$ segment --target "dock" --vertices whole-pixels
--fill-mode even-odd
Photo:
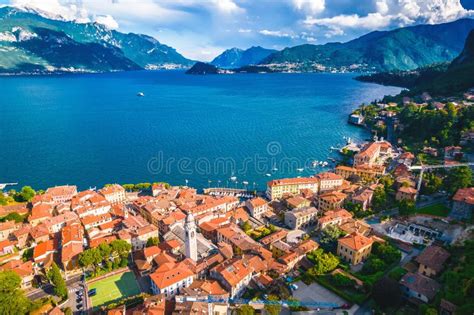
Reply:
[[[2,190],[7,186],[14,186],[18,184],[19,183],[0,183],[0,190]]]
[[[203,190],[205,194],[217,196],[231,196],[243,198],[251,198],[255,197],[255,191],[250,191],[245,189],[229,188],[225,188],[213,187],[215,188],[210,187],[212,188],[207,188]]]

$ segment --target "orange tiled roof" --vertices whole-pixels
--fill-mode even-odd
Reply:
[[[314,184],[318,183],[318,179],[311,177],[303,177],[299,178],[290,178],[278,179],[270,181],[266,184],[269,186],[290,185],[310,184]]]
[[[78,255],[83,252],[83,247],[82,243],[70,243],[62,247],[61,254],[61,260],[62,262],[66,262],[70,260]]]
[[[53,209],[53,206],[48,204],[42,203],[37,205],[32,208],[32,212],[29,218],[27,219],[30,221],[43,218],[52,217],[51,213]]]
[[[117,184],[112,184],[114,185],[110,185],[99,190],[99,192],[103,195],[109,195],[117,193],[125,192],[125,190],[122,186]]]
[[[356,232],[353,233],[345,236],[339,239],[338,242],[342,244],[346,247],[350,248],[355,251],[358,251],[372,244],[374,239],[366,237]]]
[[[400,187],[398,191],[406,194],[416,194],[417,192],[418,191],[414,188],[410,187],[406,187],[402,186],[403,187]]]
[[[162,252],[162,251],[159,247],[155,245],[155,246],[148,247],[144,248],[143,252],[145,257],[145,258],[152,257],[150,258],[154,257]]]
[[[150,275],[151,280],[153,281],[158,288],[163,289],[181,281],[189,277],[194,276],[194,273],[188,269],[183,267],[171,266],[171,268],[167,270],[161,271],[156,271]]]
[[[108,244],[117,239],[118,238],[114,235],[108,235],[103,237],[95,238],[90,240],[89,245],[92,248],[94,248],[98,246],[102,243],[106,243]]]
[[[63,186],[59,186],[48,188],[45,193],[46,194],[53,196],[57,196],[72,195],[76,193],[77,191],[77,186],[72,186],[67,185]]]
[[[276,241],[284,239],[288,234],[289,233],[285,230],[281,229],[269,235],[264,237],[265,238],[260,239],[260,243],[265,244],[263,245],[268,245]]]
[[[35,260],[40,257],[50,252],[54,252],[55,250],[54,245],[54,241],[52,240],[48,240],[48,241],[41,243],[36,246],[33,251],[33,259]]]
[[[346,210],[344,209],[336,209],[338,210],[333,210],[325,212],[324,216],[318,219],[318,222],[323,223],[330,222],[339,218],[344,219],[352,218],[352,214]]]
[[[31,261],[24,262],[20,260],[11,260],[6,263],[0,267],[1,270],[9,270],[13,271],[19,275],[21,277],[29,276],[33,274],[33,262]]]
[[[472,188],[466,188],[458,189],[458,190],[454,196],[453,199],[454,201],[467,203],[468,204],[474,205],[474,187],[470,187]]]
[[[326,193],[320,195],[319,198],[331,203],[336,203],[344,200],[347,196],[347,195],[341,192],[335,191]]]
[[[196,280],[187,288],[186,293],[190,294],[195,292],[200,293],[204,293],[207,295],[225,295],[229,293],[220,285],[218,281],[214,280]]]
[[[79,224],[74,224],[66,226],[61,230],[61,243],[63,246],[68,243],[71,242],[77,242],[82,243],[83,237],[83,227]]]
[[[253,206],[252,207],[256,208],[264,205],[267,204],[267,201],[260,197],[257,197],[250,200],[249,199],[249,203]]]
[[[233,259],[223,263],[215,267],[214,270],[221,275],[223,279],[233,287],[235,286],[252,273],[252,267],[245,265],[243,260],[238,258]]]
[[[334,173],[330,172],[324,172],[316,175],[315,178],[319,179],[320,180],[342,180],[343,178],[343,177]]]

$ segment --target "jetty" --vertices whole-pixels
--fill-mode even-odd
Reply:
[[[214,187],[214,188],[210,187],[212,188],[207,188],[203,190],[205,194],[217,196],[231,196],[243,198],[252,198],[256,196],[255,191],[252,191],[244,189],[219,187],[218,188]]]
[[[7,186],[14,186],[18,184],[19,183],[0,183],[0,190],[2,190]]]

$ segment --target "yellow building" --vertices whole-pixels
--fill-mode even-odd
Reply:
[[[366,181],[372,181],[380,177],[385,174],[385,167],[382,165],[371,165],[373,166],[365,165],[360,165],[356,167],[350,167],[341,165],[336,167],[335,173],[341,176],[345,179],[348,179],[351,175],[356,175]]]
[[[450,256],[450,253],[441,247],[433,245],[425,248],[421,254],[416,258],[416,262],[419,264],[418,273],[426,276],[431,277],[438,275],[442,270],[447,260]]]
[[[341,192],[335,191],[331,192],[330,192],[322,194],[318,196],[318,209],[322,211],[325,211],[338,209],[342,208],[344,202],[347,197],[347,195]]]
[[[356,232],[352,233],[343,237],[338,240],[337,253],[338,256],[354,265],[361,263],[363,261],[370,255],[373,242],[373,239],[362,235]]]
[[[267,183],[267,189],[266,193],[267,197],[271,200],[282,198],[283,194],[290,194],[294,195],[299,194],[301,190],[305,189],[309,189],[315,193],[319,192],[318,191],[318,186],[319,182],[317,178],[308,177],[304,178],[290,178],[273,180]]]

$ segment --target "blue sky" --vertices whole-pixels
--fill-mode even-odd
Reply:
[[[227,48],[235,47],[244,48],[257,45],[277,49],[306,43],[315,44],[337,41],[346,41],[374,30],[382,30],[422,23],[443,23],[465,17],[474,16],[474,0],[238,0],[0,0],[0,3],[39,9],[49,15],[59,15],[63,18],[80,22],[95,21],[124,32],[137,32],[152,35],[162,42],[175,48],[186,57],[205,61],[210,60]]]

